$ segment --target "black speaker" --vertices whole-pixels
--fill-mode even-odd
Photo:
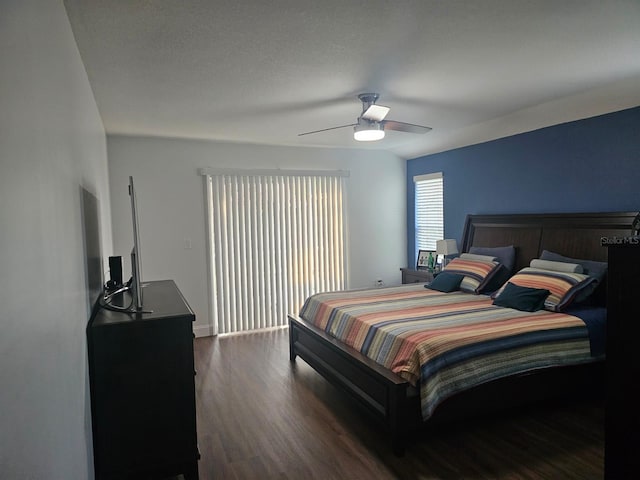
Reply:
[[[122,256],[110,256],[109,258],[110,280],[112,285],[117,286],[122,286]]]

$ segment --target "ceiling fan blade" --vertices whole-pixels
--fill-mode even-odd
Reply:
[[[361,117],[365,119],[374,121],[381,122],[389,112],[390,108],[385,106],[375,104],[371,104],[363,113]]]
[[[302,136],[312,134],[328,131],[342,128],[351,127],[352,127],[358,124],[357,123],[353,123],[351,124],[343,125],[324,129],[307,132],[302,133],[298,134],[298,136]]]
[[[433,128],[424,126],[396,121],[392,120],[386,120],[382,122],[385,130],[393,130],[410,133],[414,133],[423,134],[429,132]]]

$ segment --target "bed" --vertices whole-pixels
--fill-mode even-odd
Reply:
[[[493,305],[494,298],[503,291],[474,293],[455,291],[448,293],[425,289],[423,285],[407,285],[383,289],[321,293],[309,298],[298,315],[289,315],[290,361],[300,357],[330,382],[350,396],[389,432],[394,453],[403,454],[409,432],[418,428],[489,411],[571,394],[594,394],[602,391],[604,370],[604,338],[595,334],[598,324],[603,331],[606,315],[606,276],[591,284],[588,300],[558,312],[547,309],[525,312]],[[492,248],[513,245],[515,253],[510,270],[492,289],[504,285],[503,280],[516,281],[531,274],[532,261],[550,253],[599,265],[606,261],[607,249],[599,245],[601,237],[627,236],[637,212],[606,213],[548,214],[470,215],[466,219],[461,246],[461,252],[483,252]],[[463,358],[467,351],[477,349],[464,339],[465,348],[445,353],[460,362],[461,368],[432,375],[446,380],[433,383],[430,377],[434,364],[405,348],[407,340],[424,334],[409,329],[424,321],[442,323],[446,337],[455,331],[456,342],[467,335],[459,320],[468,317],[493,335],[517,341],[504,350],[520,359],[534,351],[537,364],[513,366],[511,359],[500,352],[491,352],[486,356]],[[496,333],[505,325],[512,325],[519,335]],[[541,346],[519,341],[533,336],[541,338]],[[549,326],[535,331],[527,329],[541,321]],[[471,370],[481,379],[460,381],[457,376],[471,378]],[[402,330],[403,345],[392,334]],[[496,343],[493,338],[484,338],[485,344]],[[425,336],[437,338],[439,331]]]

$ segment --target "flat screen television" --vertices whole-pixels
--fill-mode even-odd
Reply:
[[[83,228],[83,244],[87,294],[87,299],[89,314],[93,313],[102,294],[103,286],[103,265],[102,250],[100,236],[100,224],[99,203],[97,197],[87,189],[80,187],[81,203],[81,212]]]
[[[133,177],[129,175],[129,193],[131,206],[133,230],[133,247],[131,253],[131,263],[132,275],[130,288],[133,300],[133,307],[137,310],[142,310],[143,306],[142,271],[142,266],[140,250],[139,225],[137,205],[136,195],[134,186]]]

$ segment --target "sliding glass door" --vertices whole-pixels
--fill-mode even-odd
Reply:
[[[217,333],[228,333],[287,325],[287,313],[297,314],[307,296],[320,291],[345,289],[345,172],[300,172],[296,171],[224,172],[207,171],[206,176],[207,184],[210,260],[211,300],[212,315]]]

